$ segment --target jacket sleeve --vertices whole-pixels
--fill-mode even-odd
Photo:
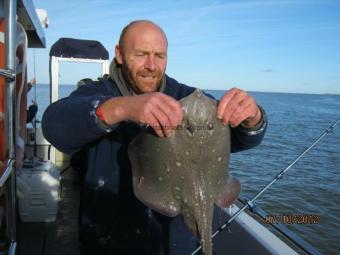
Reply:
[[[245,128],[241,125],[235,128],[231,128],[231,152],[236,152],[252,148],[260,144],[265,134],[267,128],[267,124],[268,122],[266,114],[263,108],[259,106],[261,110],[262,114],[262,118],[259,125],[253,129],[249,129]]]
[[[45,138],[54,146],[59,150],[65,153],[72,153],[80,149],[85,145],[94,141],[113,130],[116,126],[108,127],[100,123],[95,113],[97,107],[103,102],[113,95],[105,95],[98,85],[93,83],[81,86],[67,97],[59,100],[48,106],[43,115],[42,122],[42,128]]]
[[[245,150],[250,149],[260,144],[265,134],[268,122],[265,110],[260,106],[259,107],[262,113],[262,118],[260,122],[257,126],[252,129],[248,129],[239,124],[239,126],[235,128],[231,128],[231,152],[236,152]],[[216,100],[211,94],[208,93],[204,93],[208,96]]]
[[[262,113],[262,118],[259,125],[252,129],[248,129],[240,125],[235,128],[231,128],[231,152],[236,152],[249,149],[254,147],[260,144],[265,134],[267,126],[267,118],[266,113],[263,108],[259,106]],[[176,99],[180,99],[192,93],[195,89],[194,87],[190,87],[184,84],[180,84],[180,88],[177,94]],[[207,96],[216,100],[210,93],[204,92]]]

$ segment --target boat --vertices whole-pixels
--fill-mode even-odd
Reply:
[[[0,7],[0,89],[1,93],[0,116],[0,195],[1,199],[0,206],[0,221],[1,236],[0,248],[1,254],[15,254],[17,249],[16,202],[16,169],[22,168],[25,146],[25,138],[27,91],[28,90],[26,73],[26,55],[27,47],[45,47],[45,35],[33,5],[31,1],[8,1],[0,0]]]
[[[1,126],[4,136],[1,141],[3,150],[1,160],[2,168],[0,180],[0,254],[31,254],[80,254],[78,246],[78,221],[79,193],[81,178],[70,161],[70,157],[58,151],[44,138],[40,127],[27,127],[25,120],[27,97],[27,82],[24,53],[20,67],[15,64],[16,52],[19,46],[25,52],[27,47],[40,48],[46,47],[45,36],[40,20],[46,20],[46,11],[43,18],[39,18],[36,10],[31,0],[0,0],[0,19],[3,23],[3,30],[0,34],[0,41],[6,49],[6,62],[2,63],[0,73],[2,77],[1,99],[5,106],[0,113]],[[213,226],[213,232],[218,233],[213,239],[213,254],[320,254],[317,250],[290,231],[281,223],[268,221],[269,215],[258,206],[243,199],[239,199],[234,205],[229,208],[215,211]],[[109,69],[108,54],[105,48],[97,41],[82,40],[70,38],[61,38],[50,49],[50,104],[58,99],[58,83],[59,63],[64,61],[79,62],[93,62],[102,65],[101,75],[107,74]],[[224,224],[223,232],[221,226],[235,215],[239,215],[229,224]],[[89,45],[97,47],[98,51],[88,51]],[[24,42],[18,45],[19,38],[23,38]],[[79,86],[87,80],[79,81]],[[16,29],[20,30],[20,34],[16,34]],[[17,130],[25,130],[22,134]],[[243,206],[247,209],[240,211]]]

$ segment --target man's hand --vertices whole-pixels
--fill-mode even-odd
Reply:
[[[103,109],[103,113],[106,123],[113,124],[123,121],[131,121],[148,125],[152,127],[158,136],[162,137],[171,135],[172,131],[182,122],[183,114],[180,103],[174,99],[160,92],[152,92],[139,95],[124,97],[118,97],[112,98],[104,102],[101,106]]]
[[[237,88],[233,88],[225,93],[220,100],[217,110],[217,116],[225,125],[229,124],[234,128],[242,123],[246,128],[250,128],[256,126],[260,122],[262,115],[261,111],[255,101],[254,98],[249,95],[244,91]]]

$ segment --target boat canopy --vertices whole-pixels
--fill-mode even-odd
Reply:
[[[50,103],[56,102],[59,98],[59,64],[62,62],[87,63],[96,63],[101,65],[101,75],[108,74],[109,72],[109,53],[100,42],[93,40],[88,40],[69,38],[59,38],[51,47],[49,55],[50,55]],[[52,145],[50,153],[52,162],[55,163],[56,155],[56,150]]]
[[[87,63],[96,63],[101,65],[101,74],[97,74],[100,75],[109,74],[109,54],[108,52],[101,43],[95,40],[88,40],[69,38],[59,38],[51,47],[49,55],[50,55],[50,103],[56,102],[59,98],[59,64],[62,62]],[[51,157],[50,158],[53,163],[55,163],[56,155],[56,150],[52,145],[50,153]]]
[[[102,68],[101,75],[108,74],[109,70],[109,53],[101,43],[95,40],[88,40],[69,38],[60,38],[52,45],[49,53],[50,57],[50,99],[50,103],[55,102],[59,97],[58,89],[59,83],[59,63],[62,62],[95,63],[100,64]]]
[[[67,58],[95,59],[108,60],[109,58],[109,53],[100,42],[93,40],[85,40],[69,38],[60,38],[57,42],[53,44],[50,50],[50,56],[53,56]]]

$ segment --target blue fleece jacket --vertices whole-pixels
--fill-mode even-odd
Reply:
[[[81,150],[86,156],[86,171],[83,188],[82,203],[80,214],[80,239],[85,247],[87,254],[91,254],[91,249],[98,254],[139,254],[158,254],[160,249],[171,254],[187,254],[195,248],[197,239],[183,224],[179,217],[172,219],[157,214],[146,207],[134,197],[132,185],[131,167],[127,153],[127,146],[140,131],[140,127],[133,122],[122,122],[110,128],[101,124],[95,114],[96,107],[102,102],[111,97],[117,97],[121,95],[115,83],[109,78],[87,83],[76,90],[68,97],[59,100],[48,107],[43,116],[42,123],[43,133],[47,140],[60,151],[71,154]],[[234,152],[251,148],[259,144],[264,136],[265,128],[260,132],[251,133],[241,127],[231,129],[231,150]],[[192,93],[195,88],[184,85],[167,76],[164,93],[178,100]]]

